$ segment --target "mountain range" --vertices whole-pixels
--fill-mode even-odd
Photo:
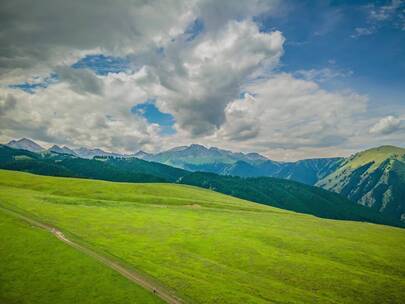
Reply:
[[[208,148],[202,145],[194,144],[187,146],[176,147],[172,149],[155,154],[139,151],[134,154],[124,154],[108,152],[98,148],[83,148],[73,149],[65,146],[61,147],[55,145],[48,149],[42,147],[30,139],[23,138],[19,140],[12,140],[6,145],[13,148],[22,149],[38,153],[52,152],[62,154],[66,154],[82,158],[91,159],[95,157],[136,158],[160,163],[190,171],[200,171],[232,176],[249,177],[257,177],[264,176],[295,180],[310,185],[314,185],[320,180],[333,172],[344,159],[342,158],[326,158],[301,160],[296,162],[281,162],[271,160],[264,156],[257,153],[248,153],[234,152],[214,147]]]
[[[46,150],[43,147],[31,140],[29,139],[23,138],[19,140],[12,140],[8,143],[6,145],[12,148],[25,150],[38,153]]]
[[[89,148],[81,147],[77,149],[73,149],[66,146],[62,146],[54,145],[51,148],[47,149],[41,146],[30,139],[24,138],[17,140],[12,140],[5,145],[12,148],[26,150],[31,152],[40,153],[52,152],[61,154],[65,154],[79,157],[89,159],[93,159],[91,158],[99,156],[106,157],[129,157],[134,155],[128,155],[110,152],[108,152],[98,148]]]
[[[256,164],[264,162],[268,160],[266,157],[256,153],[238,153],[213,147],[207,148],[204,145],[192,144],[189,146],[184,146],[178,147],[155,154],[146,153],[142,151],[140,151],[133,156],[146,160],[158,162],[185,169],[192,170],[200,165],[202,166],[212,164],[220,163],[229,165],[239,161],[243,161],[252,164]]]
[[[264,176],[295,180],[313,186],[316,182],[334,171],[344,159],[340,158],[307,159],[294,162],[281,162],[271,160],[264,156],[257,153],[238,153],[213,147],[207,148],[201,145],[193,144],[189,146],[179,147],[155,154],[151,154],[141,151],[135,154],[135,157],[150,161],[158,162],[191,171],[200,171],[214,173],[222,175],[227,175],[245,177],[257,177]]]
[[[197,171],[215,174],[213,175],[206,174],[196,179],[191,180],[194,185],[198,179],[200,187],[212,187],[211,180],[217,180],[221,176],[229,176],[226,188],[220,187],[213,187],[227,194],[239,192],[234,190],[230,190],[231,180],[236,184],[240,184],[240,180],[231,177],[243,177],[244,182],[250,181],[254,178],[269,177],[295,181],[312,186],[318,187],[338,193],[353,202],[372,209],[388,218],[405,223],[405,149],[392,146],[384,146],[360,152],[347,158],[338,157],[334,158],[307,159],[294,162],[280,162],[271,160],[262,155],[255,153],[238,153],[213,147],[209,148],[195,144],[175,148],[155,154],[148,153],[141,151],[131,155],[127,155],[86,148],[72,149],[66,146],[60,147],[55,145],[49,149],[45,149],[28,139],[10,141],[6,146],[16,149],[28,150],[40,156],[35,158],[38,163],[33,164],[31,160],[7,165],[12,169],[24,165],[24,171],[39,173],[50,171],[55,175],[105,179],[116,181],[147,182],[159,182],[166,181],[171,182],[186,181],[185,176]],[[258,201],[252,192],[248,199]],[[269,201],[267,197],[259,202]],[[238,197],[247,198],[239,193]],[[255,195],[260,197],[258,189]],[[170,174],[162,174],[170,170]]]

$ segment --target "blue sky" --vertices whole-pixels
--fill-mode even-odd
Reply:
[[[149,99],[144,102],[136,105],[131,109],[131,112],[136,115],[139,115],[143,117],[150,123],[158,124],[160,127],[160,133],[164,136],[168,136],[173,135],[176,131],[172,128],[175,123],[174,117],[170,114],[166,113],[162,113],[155,105],[155,99]]]
[[[42,88],[46,88],[54,83],[58,82],[58,75],[55,73],[50,74],[50,75],[43,78],[39,77],[35,77],[30,81],[14,84],[9,85],[10,88],[22,90],[31,94],[35,93],[35,91]]]
[[[276,29],[282,31],[287,40],[280,70],[290,72],[301,70],[330,68],[342,72],[345,76],[330,80],[322,85],[331,88],[351,88],[361,93],[369,94],[373,103],[385,102],[404,103],[405,93],[403,88],[405,81],[405,33],[401,27],[405,23],[399,19],[400,9],[384,20],[378,21],[370,21],[370,6],[375,6],[377,10],[385,5],[391,5],[392,1],[285,1],[278,14],[267,16],[260,16],[256,19],[263,31],[267,31]],[[371,34],[356,36],[356,28],[371,28],[375,28]],[[388,94],[388,100],[380,101],[382,97],[386,98]]]
[[[191,41],[192,40],[196,37],[202,32],[204,31],[204,22],[200,19],[197,18],[188,26],[185,32],[185,34],[187,37],[187,41]]]
[[[93,55],[87,55],[76,62],[71,67],[78,69],[83,68],[87,68],[93,70],[96,74],[101,75],[106,75],[109,73],[130,72],[130,63],[128,59],[120,57],[107,56],[102,54],[97,54]]]

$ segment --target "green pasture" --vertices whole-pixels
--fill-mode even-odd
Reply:
[[[328,220],[257,204],[195,187],[169,184],[134,184],[38,176],[25,173],[0,170],[0,204],[58,227],[68,236],[98,251],[116,258],[129,267],[139,271],[173,291],[180,297],[191,303],[394,303],[401,303],[405,297],[405,229],[359,222]],[[142,292],[134,286],[131,290],[124,278],[111,279],[116,274],[61,243],[50,235],[6,217],[1,223],[0,277],[2,281],[18,280],[18,284],[7,283],[3,289],[16,300],[21,295],[21,302],[28,303],[31,296],[35,300],[42,295],[50,298],[62,289],[56,286],[52,292],[42,286],[34,293],[25,272],[40,273],[37,285],[48,280],[55,283],[54,277],[58,274],[63,286],[70,286],[62,280],[72,280],[83,272],[83,287],[92,282],[91,275],[98,277],[103,273],[98,290],[90,290],[95,299],[92,303],[107,303],[109,299],[121,296],[124,300],[115,303],[125,303],[131,291],[136,299]],[[24,262],[11,265],[13,260],[22,261],[27,254],[27,249],[37,252]],[[88,296],[89,291],[83,288],[82,297]],[[146,295],[143,301],[133,303],[149,303]],[[50,255],[57,260],[49,263]],[[81,289],[71,292],[77,296]],[[55,249],[58,255],[52,256]]]

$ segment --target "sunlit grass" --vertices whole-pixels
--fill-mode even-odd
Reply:
[[[70,303],[103,303],[107,304],[114,303],[164,303],[158,298],[142,288],[129,281],[117,273],[56,239],[52,234],[40,228],[31,226],[19,219],[7,214],[0,210],[0,303],[8,304],[15,303],[39,304]]]
[[[399,303],[405,298],[405,230],[384,226],[365,223],[327,220],[252,203],[206,190],[188,186],[163,184],[128,184],[86,180],[46,177],[8,171],[0,171],[0,202],[57,226],[66,233],[96,249],[118,258],[128,265],[149,275],[176,292],[181,297],[194,303]]]

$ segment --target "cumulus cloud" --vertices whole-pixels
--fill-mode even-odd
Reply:
[[[175,115],[178,127],[189,130],[193,136],[198,136],[211,134],[222,125],[225,119],[224,110],[228,103],[239,95],[241,84],[253,73],[265,66],[269,68],[276,66],[283,51],[284,38],[280,32],[262,33],[252,21],[231,21],[220,31],[213,33],[208,33],[190,45],[178,44],[169,45],[165,52],[165,57],[155,65],[151,65],[148,70],[150,81],[143,86],[150,94],[157,97],[157,105],[165,112]]]
[[[214,31],[225,25],[229,20],[236,19],[240,20],[246,17],[254,16],[265,13],[271,12],[271,10],[275,8],[280,1],[278,0],[257,0],[249,1],[241,0],[243,1],[225,0],[220,1],[214,0],[205,0],[196,2],[194,9],[195,15],[199,16],[203,20],[208,31]]]
[[[200,15],[212,29],[217,29],[231,19],[255,15],[260,9],[263,13],[274,1],[257,0],[249,1],[234,1],[192,0],[188,1],[168,0],[119,0],[115,2],[92,0],[77,1],[73,4],[68,1],[60,0],[44,0],[40,1],[16,0],[4,0],[1,5],[0,16],[0,35],[2,43],[0,50],[0,73],[2,81],[24,81],[28,74],[46,74],[53,66],[61,65],[62,60],[67,66],[86,54],[100,53],[120,55],[147,52],[157,48],[162,47],[184,31],[188,24]]]
[[[254,97],[246,93],[244,100],[235,100],[226,109],[226,122],[218,132],[218,136],[235,141],[250,139],[257,145],[274,148],[321,147],[327,147],[339,145],[353,135],[353,129],[356,123],[356,115],[366,112],[367,97],[349,92],[330,92],[323,90],[316,82],[294,78],[291,74],[278,74],[266,80],[255,83],[246,87],[247,91],[254,92]]]
[[[395,117],[390,115],[381,119],[375,124],[371,127],[369,131],[373,134],[386,135],[393,133],[399,130],[401,124],[401,120]]]
[[[55,72],[57,73],[59,80],[69,84],[72,90],[80,93],[84,92],[101,95],[103,87],[102,80],[96,75],[91,71],[87,69],[76,69],[69,67],[64,66],[60,67],[56,67]]]
[[[16,104],[16,100],[13,95],[9,94],[4,94],[4,93],[0,95],[0,117],[6,115],[8,111],[9,111],[15,108]]]
[[[0,73],[3,84],[10,84],[54,73],[58,75],[59,83],[48,88],[38,87],[33,96],[3,87],[3,94],[8,94],[17,100],[15,110],[9,102],[3,102],[2,114],[13,108],[14,113],[2,121],[5,132],[11,136],[16,133],[35,132],[37,138],[58,140],[66,136],[66,142],[78,144],[88,140],[99,145],[110,144],[113,139],[97,135],[99,131],[122,121],[134,129],[134,134],[145,132],[151,135],[141,121],[135,126],[129,109],[149,98],[157,98],[157,107],[176,116],[176,128],[194,136],[213,133],[224,121],[224,109],[239,93],[240,86],[246,78],[261,67],[276,65],[282,53],[283,38],[281,32],[261,33],[250,19],[254,15],[268,11],[275,1],[254,0],[250,1],[213,1],[209,0],[177,1],[120,0],[117,4],[88,0],[72,5],[60,0],[44,1],[34,4],[29,1],[17,0],[3,3],[0,18],[2,46],[0,53]],[[86,55],[99,53],[121,55],[127,54],[137,68],[135,74],[129,75],[123,73],[101,77],[86,69],[75,69],[70,67],[76,60]],[[205,24],[203,33],[193,41],[187,41],[183,34],[191,23],[198,18]],[[86,120],[83,130],[76,130],[77,120]],[[126,135],[115,126],[116,135]],[[138,138],[147,138],[144,134],[138,134]],[[159,127],[151,124],[151,129]],[[115,144],[123,143],[116,139]]]
[[[190,11],[195,1],[182,1],[172,0],[164,1],[120,0],[116,2],[90,0],[80,1],[73,4],[62,0],[46,0],[35,2],[24,0],[6,0],[1,3],[0,23],[2,46],[0,53],[0,74],[9,77],[23,77],[24,71],[30,69],[34,72],[39,72],[55,65],[61,65],[61,59],[71,64],[85,53],[102,51],[107,53],[124,54],[147,48],[151,45],[159,45],[169,40],[175,35],[179,33],[192,17]]]
[[[2,137],[11,138],[24,136],[50,143],[68,144],[77,147],[81,146],[98,147],[118,151],[133,151],[143,147],[152,149],[158,140],[158,126],[150,125],[142,119],[131,114],[129,110],[134,103],[132,96],[142,97],[142,92],[132,89],[131,94],[125,95],[125,87],[134,83],[133,76],[115,75],[102,79],[102,91],[107,93],[100,94],[84,90],[72,90],[71,83],[62,81],[47,88],[38,90],[35,94],[30,94],[20,90],[7,89],[1,89],[1,112],[5,113],[0,121],[0,128],[2,132]],[[119,80],[126,76],[125,81]],[[125,86],[121,83],[125,82]]]

